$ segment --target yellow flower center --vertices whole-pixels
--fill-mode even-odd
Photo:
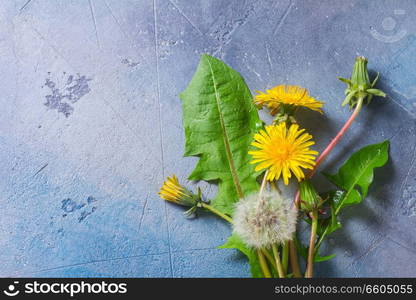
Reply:
[[[284,161],[290,159],[291,155],[292,157],[293,147],[290,146],[292,145],[287,145],[288,144],[284,145],[280,145],[282,146],[276,149],[271,149],[271,156],[277,161]]]

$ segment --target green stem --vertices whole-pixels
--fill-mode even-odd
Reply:
[[[273,254],[272,256],[269,250],[265,249],[260,250],[262,251],[264,255],[267,259],[267,261],[271,264],[273,268],[277,271],[277,268],[276,263],[274,259]]]
[[[294,234],[292,238],[292,240],[288,241],[289,247],[289,253],[290,263],[294,278],[302,278],[302,274],[300,268],[298,259],[296,245],[294,241],[296,238],[296,234]],[[301,201],[296,201],[296,197],[300,194],[298,189],[295,199],[294,204],[294,209],[299,210],[300,202]]]
[[[262,251],[263,250],[258,249],[257,252],[259,260],[260,265],[264,276],[266,277],[264,278],[270,278],[272,277],[269,269],[264,255]]]
[[[201,201],[201,206],[206,209],[210,211],[223,219],[232,224],[233,224],[233,220],[228,216],[222,213],[210,205],[206,203],[202,202]]]
[[[318,214],[316,210],[311,213],[311,215],[312,221],[310,239],[308,254],[307,267],[305,278],[312,278],[313,276],[313,266],[314,262],[315,250],[316,235],[318,224]]]
[[[289,241],[289,246],[290,262],[293,274],[295,278],[301,278],[302,276],[300,269],[299,263],[298,261],[296,245],[295,246],[294,240],[290,240],[292,241]]]
[[[287,274],[288,265],[289,257],[289,243],[288,241],[283,245],[282,258],[282,264],[284,273]]]
[[[321,244],[325,238],[327,234],[328,230],[329,227],[328,226],[319,238],[317,244],[316,242],[315,250],[315,254],[318,251],[321,245]]]
[[[280,258],[280,254],[278,250],[278,248],[276,244],[273,244],[272,246],[273,252],[275,259],[276,264],[279,277],[281,278],[285,278],[285,272],[284,272]]]
[[[258,249],[257,251],[260,264],[262,270],[264,275],[267,279],[272,277],[270,272],[264,255],[268,251],[266,250]],[[258,208],[256,209],[259,209],[262,202],[263,202],[262,197],[262,195],[267,183],[267,179],[268,171],[266,171],[263,176],[263,177],[257,200],[258,202],[257,204]]]

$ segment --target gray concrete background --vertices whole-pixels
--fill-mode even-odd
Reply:
[[[416,113],[416,5],[414,1],[319,1],[283,0],[279,1],[109,0],[20,0],[0,2],[0,100],[1,107],[0,130],[0,276],[65,276],[220,277],[249,276],[248,267],[243,257],[233,250],[217,250],[231,232],[228,226],[212,216],[202,215],[196,220],[185,220],[180,208],[161,202],[156,193],[164,178],[174,172],[183,180],[194,167],[196,159],[183,158],[183,135],[179,94],[186,86],[195,70],[201,53],[208,53],[222,59],[243,75],[252,91],[263,90],[277,84],[297,84],[308,88],[313,96],[326,102],[324,116],[306,111],[300,124],[312,131],[320,151],[349,116],[348,109],[340,107],[345,87],[335,76],[349,76],[355,56],[362,55],[369,57],[369,67],[381,73],[380,86],[390,97],[376,100],[364,110],[324,167],[330,171],[348,157],[348,153],[370,143],[391,139],[391,161],[378,172],[364,204],[346,209],[342,217],[344,228],[333,235],[323,250],[327,253],[338,253],[334,260],[316,265],[318,276],[415,276],[416,262],[416,147],[415,117]],[[328,187],[318,175],[316,182],[323,188]],[[204,186],[213,193],[215,188]]]

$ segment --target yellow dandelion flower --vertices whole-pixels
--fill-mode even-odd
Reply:
[[[256,105],[261,107],[265,106],[270,109],[270,113],[274,116],[279,112],[282,105],[288,105],[298,107],[305,107],[318,112],[322,113],[323,102],[317,100],[310,96],[307,90],[298,86],[288,85],[279,85],[268,90],[264,93],[260,91],[257,91],[258,95],[256,95],[254,101]]]
[[[175,174],[167,178],[163,184],[159,192],[159,196],[163,199],[170,202],[185,206],[193,206],[197,203],[196,199],[198,196],[194,194],[180,184],[178,179]]]
[[[267,181],[278,180],[282,175],[285,185],[287,185],[291,176],[292,172],[299,181],[305,178],[302,168],[305,169],[312,169],[315,164],[315,158],[318,153],[317,151],[310,150],[310,146],[314,145],[311,134],[304,133],[305,129],[299,129],[298,124],[293,124],[287,129],[285,122],[279,124],[266,126],[265,129],[254,135],[254,141],[251,145],[259,149],[248,152],[253,157],[252,164],[258,164],[255,169],[257,171],[268,169]]]

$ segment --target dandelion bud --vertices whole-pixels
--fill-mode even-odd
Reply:
[[[313,186],[310,182],[309,180],[304,180],[299,184],[300,190],[301,208],[304,212],[309,213],[314,211],[320,209],[324,202],[322,198],[320,197]]]
[[[360,56],[356,58],[356,60],[351,77],[351,79],[348,79],[339,77],[338,79],[347,84],[347,88],[345,91],[346,96],[342,105],[343,106],[349,104],[351,108],[358,104],[358,99],[367,100],[367,104],[371,101],[373,96],[385,97],[386,95],[383,91],[374,88],[375,85],[378,79],[378,73],[373,82],[370,82],[367,66],[368,60],[364,57]]]
[[[250,247],[257,248],[269,247],[273,244],[281,244],[291,239],[296,228],[297,216],[296,210],[292,208],[291,201],[284,199],[278,192],[264,192],[260,199],[258,194],[253,194],[240,200],[236,205],[233,218],[234,224],[234,233],[241,237],[244,242]]]
[[[173,176],[167,178],[167,179],[162,186],[159,192],[159,196],[163,199],[170,202],[176,203],[176,204],[188,207],[193,207],[197,205],[201,198],[201,196],[193,193],[184,187],[179,183],[178,179],[175,175],[171,175]]]

